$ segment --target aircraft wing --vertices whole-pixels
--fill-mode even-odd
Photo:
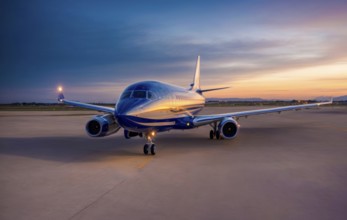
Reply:
[[[115,109],[111,107],[108,107],[96,105],[85,103],[74,101],[67,100],[65,99],[63,94],[61,92],[58,96],[58,101],[72,106],[75,106],[87,109],[94,110],[107,113],[113,114],[115,113]]]
[[[199,115],[194,117],[193,122],[194,126],[199,126],[208,124],[219,121],[226,117],[234,117],[232,118],[245,117],[255,115],[265,114],[270,113],[275,113],[275,112],[279,113],[283,111],[297,110],[310,108],[319,107],[317,106],[332,104],[333,100],[332,100],[328,102],[324,102],[309,104],[295,105],[291,106],[279,107],[274,108],[262,109],[246,111],[237,112],[221,114],[211,115]]]

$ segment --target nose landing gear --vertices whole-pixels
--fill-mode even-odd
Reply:
[[[148,155],[149,153],[150,150],[151,155],[155,155],[156,153],[156,148],[154,143],[146,143],[144,146],[143,151],[145,155]]]
[[[153,140],[155,136],[155,132],[153,131],[145,135],[146,139],[147,139],[147,143],[144,145],[143,150],[144,154],[147,155],[148,155],[150,151],[151,155],[155,155],[156,153],[156,147],[154,143],[153,144]]]

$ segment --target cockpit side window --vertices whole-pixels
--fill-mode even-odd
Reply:
[[[132,91],[124,91],[126,92],[122,92],[124,93],[122,94],[120,99],[123,99],[130,98]]]
[[[157,98],[156,94],[150,91],[148,91],[147,94],[147,98],[151,100],[153,100],[157,99]]]

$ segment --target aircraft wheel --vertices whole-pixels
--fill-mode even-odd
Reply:
[[[216,139],[220,139],[220,131],[217,130],[216,135]]]
[[[149,151],[148,152],[149,145],[147,144],[145,144],[143,150],[144,154],[147,155],[148,155]]]
[[[155,144],[152,144],[150,148],[151,154],[154,155],[156,154],[155,149]]]
[[[214,131],[212,129],[210,132],[210,139],[213,139],[215,135],[214,136]]]

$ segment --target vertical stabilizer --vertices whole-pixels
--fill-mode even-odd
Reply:
[[[196,91],[200,91],[200,56],[198,56],[196,65],[196,69],[195,74],[193,79],[193,83],[191,84],[191,88],[190,90]]]

